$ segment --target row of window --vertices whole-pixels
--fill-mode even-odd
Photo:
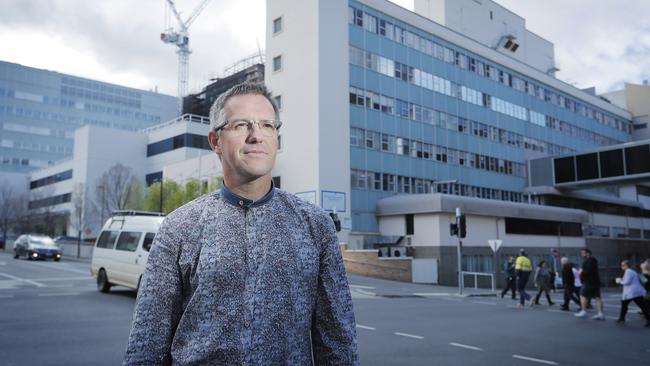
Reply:
[[[369,131],[357,128],[351,128],[350,133],[350,142],[351,146],[408,156],[428,160],[433,160],[452,165],[462,166],[522,177],[526,177],[526,172],[524,164],[489,156],[421,142],[421,141],[407,139],[373,131]]]
[[[131,108],[141,109],[141,101],[118,96],[111,95],[106,93],[93,91],[72,87],[61,85],[61,94],[77,98],[89,99],[101,102],[106,103],[114,104]]]
[[[361,27],[367,31],[380,35],[430,56],[490,79],[517,90],[570,111],[595,120],[605,125],[627,133],[631,133],[630,123],[597,110],[577,100],[563,95],[531,81],[518,77],[513,74],[458,51],[449,48],[413,33],[384,19],[378,18],[353,7],[349,7],[349,24]]]
[[[140,92],[132,90],[127,89],[122,87],[110,85],[89,80],[85,80],[68,77],[62,77],[62,84],[64,84],[96,91],[113,94],[119,96],[130,98],[141,99],[142,95]]]
[[[22,140],[0,139],[0,147],[9,148],[41,152],[56,153],[67,154],[72,154],[73,147],[60,144],[52,144],[40,143],[34,142],[30,140]]]
[[[73,172],[71,168],[69,170],[52,175],[32,181],[30,183],[30,189],[34,189],[45,186],[53,184],[70,179],[72,178]]]
[[[30,166],[34,167],[39,168],[47,167],[53,163],[52,161],[47,161],[35,159],[24,158],[16,157],[0,156],[0,162],[2,165],[25,166]]]
[[[496,112],[541,126],[551,128],[569,135],[578,137],[597,144],[614,144],[622,142],[595,133],[586,129],[575,126],[569,123],[528,109],[518,105],[437,76],[355,47],[350,47],[350,63],[390,77],[394,77],[424,88],[477,105],[488,108]]]
[[[571,148],[527,137],[517,133],[454,115],[420,106],[416,104],[389,97],[355,87],[350,87],[349,99],[351,104],[362,106],[375,110],[397,115],[401,117],[426,123],[439,127],[492,140],[496,142],[534,151],[544,152],[553,155],[557,155],[574,152]]]
[[[25,133],[47,136],[61,137],[70,138],[74,138],[74,132],[57,129],[52,129],[50,128],[33,126],[8,122],[4,122],[2,125],[3,130],[7,131]]]
[[[100,113],[125,118],[139,120],[143,121],[147,123],[160,122],[160,116],[153,115],[145,113],[110,107],[84,102],[77,102],[73,100],[62,98],[58,99],[57,106],[69,109],[81,110],[89,112]],[[15,115],[31,118],[73,123],[80,124],[81,119],[57,113],[47,112],[9,105],[4,106],[0,104],[0,114]]]
[[[71,201],[71,196],[70,192],[65,194],[59,195],[45,198],[31,201],[29,202],[28,207],[30,209],[35,209],[66,203]]]
[[[418,194],[429,193],[439,193],[480,198],[517,202],[521,202],[523,197],[521,193],[517,192],[457,183],[443,183],[439,184],[430,179],[410,177],[386,173],[366,171],[364,170],[351,169],[351,188],[354,189]]]
[[[590,225],[586,225],[583,229],[585,236],[592,237],[617,238],[622,239],[626,238],[633,239],[650,239],[650,230],[644,229],[633,228],[617,227],[611,227],[611,231],[609,226]]]
[[[147,145],[147,157],[171,151],[179,148],[188,147],[197,148],[207,150],[211,150],[206,136],[188,133],[179,135]]]

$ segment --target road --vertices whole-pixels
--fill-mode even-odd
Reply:
[[[558,305],[516,309],[514,300],[491,297],[457,297],[450,288],[392,282],[356,276],[350,276],[356,318],[360,356],[363,365],[609,365],[616,364],[641,365],[650,355],[650,331],[632,306],[626,326],[614,323],[619,309],[619,293],[605,293],[607,320],[603,322],[577,319],[570,313],[560,311]],[[135,297],[134,291],[114,287],[108,295],[96,291],[94,280],[89,276],[89,263],[63,259],[60,263],[35,261],[15,260],[8,254],[0,253],[0,365],[120,365],[128,336]],[[561,302],[559,293],[554,295],[554,301]]]

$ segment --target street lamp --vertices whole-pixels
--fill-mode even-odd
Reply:
[[[162,176],[161,178],[157,178],[154,182],[156,182],[160,183],[159,200],[159,212],[163,213],[163,181]]]

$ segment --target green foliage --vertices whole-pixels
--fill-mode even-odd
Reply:
[[[223,180],[221,176],[207,184],[204,184],[196,179],[189,179],[183,187],[174,181],[166,180],[162,183],[163,188],[162,197],[162,212],[167,214],[181,206],[203,195],[220,188]],[[142,199],[141,204],[138,209],[157,212],[160,210],[161,194],[160,190],[161,186],[161,182],[156,182],[149,187],[146,196]]]

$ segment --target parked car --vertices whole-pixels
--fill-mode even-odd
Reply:
[[[62,257],[63,254],[61,249],[49,236],[40,234],[25,234],[18,237],[14,243],[13,247],[14,251],[14,258],[16,259],[24,255],[28,260],[37,259],[43,259],[45,260],[49,258],[54,259],[54,261],[59,261]]]
[[[91,264],[91,274],[96,277],[97,287],[100,292],[108,292],[113,285],[119,285],[138,290],[153,240],[164,218],[162,214],[158,213],[137,211],[116,211],[105,223],[97,239],[93,253]]]

